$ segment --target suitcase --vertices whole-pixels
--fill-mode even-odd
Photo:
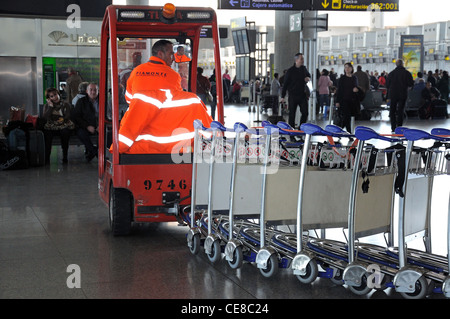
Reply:
[[[432,113],[431,115],[432,119],[443,119],[448,118],[447,106],[447,102],[445,100],[441,99],[433,101]]]
[[[29,150],[28,154],[30,167],[31,166],[33,167],[42,166],[45,164],[45,141],[43,132],[39,130],[30,130],[29,135]]]
[[[13,128],[9,133],[7,137],[7,143],[10,151],[17,151],[19,150],[26,151],[26,146],[27,140],[25,131],[19,128]]]
[[[0,171],[2,170],[6,170],[27,169],[29,166],[26,151],[22,150],[16,150],[12,151],[11,150],[7,151],[4,151],[0,152]]]

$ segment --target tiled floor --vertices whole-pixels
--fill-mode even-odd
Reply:
[[[263,278],[255,265],[245,264],[240,270],[231,270],[225,261],[212,265],[203,252],[195,256],[190,253],[186,244],[187,227],[181,227],[174,223],[136,225],[129,237],[113,237],[109,229],[107,208],[100,199],[97,190],[97,159],[90,163],[85,163],[82,148],[74,146],[70,149],[68,166],[60,164],[61,150],[54,148],[51,166],[12,171],[0,171],[0,298],[66,298],[70,299],[123,298],[207,299],[270,299],[315,299],[402,298],[390,289],[383,291],[375,291],[367,296],[360,297],[326,279],[317,279],[313,284],[303,285],[293,276],[291,270],[282,270],[272,278]],[[225,110],[227,127],[239,120],[251,126],[258,115],[248,111],[245,105],[228,105]],[[410,118],[404,125],[426,129],[433,127],[450,127],[450,120],[422,121]],[[386,112],[382,112],[382,117],[366,122],[356,123],[370,126],[384,133],[388,133],[390,128]],[[81,274],[80,288],[69,288],[74,273],[67,266],[77,264]],[[444,203],[448,197],[448,179],[444,184]],[[443,298],[440,294],[430,298]],[[447,217],[442,216],[441,225]]]

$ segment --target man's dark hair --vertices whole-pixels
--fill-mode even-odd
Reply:
[[[294,57],[296,58],[300,56],[301,55],[303,55],[303,53],[300,53],[300,52],[296,54],[295,55]]]
[[[155,42],[153,46],[152,47],[152,56],[157,56],[160,51],[164,52],[165,54],[166,50],[166,46],[170,44],[171,45],[173,45],[171,41],[167,40],[160,40],[156,42]]]

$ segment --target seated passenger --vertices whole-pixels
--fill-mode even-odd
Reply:
[[[47,101],[43,108],[43,117],[46,121],[44,126],[45,148],[45,163],[47,166],[50,162],[50,158],[53,136],[55,135],[59,135],[61,139],[61,145],[63,153],[63,159],[62,161],[64,164],[68,162],[68,152],[71,130],[74,129],[74,124],[70,119],[70,114],[71,106],[60,98],[59,91],[55,88],[48,88],[45,93]]]
[[[134,69],[127,83],[126,97],[129,107],[121,121],[119,132],[119,153],[132,153],[136,154],[149,153],[177,153],[185,146],[190,146],[193,140],[194,132],[193,123],[195,119],[201,120],[204,126],[209,126],[212,120],[208,113],[205,105],[194,93],[183,91],[179,74],[170,67],[174,60],[173,44],[167,40],[159,40],[152,46],[152,55],[147,63],[142,64]]]
[[[95,135],[98,134],[98,86],[94,83],[90,83],[87,88],[87,95],[78,100],[75,106],[72,117],[77,127],[76,130],[76,134],[86,147],[86,159],[89,163],[98,154],[97,147],[91,142],[91,135]]]

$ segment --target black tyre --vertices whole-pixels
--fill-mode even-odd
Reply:
[[[274,275],[277,271],[279,267],[278,266],[278,259],[276,255],[277,254],[272,254],[269,258],[265,269],[261,268],[260,269],[261,274],[265,277],[268,278]]]
[[[318,275],[318,266],[316,260],[312,259],[311,259],[307,266],[305,275],[297,275],[297,279],[301,282],[305,284],[309,284],[316,280]]]
[[[208,259],[213,263],[214,263],[220,260],[221,256],[221,252],[220,241],[215,239],[212,245],[210,254],[207,254]]]
[[[422,276],[416,281],[415,286],[415,291],[412,293],[407,293],[401,292],[400,294],[406,299],[422,299],[426,297],[428,293],[428,283],[425,277],[423,276]]]
[[[241,267],[243,264],[243,251],[241,246],[237,246],[233,254],[233,259],[232,261],[228,261],[229,266],[233,269],[237,269]]]
[[[129,191],[125,189],[115,188],[111,186],[110,192],[109,203],[109,207],[110,227],[112,232],[114,236],[120,236],[129,234],[131,230],[132,218],[132,197]]]
[[[190,247],[189,248],[190,252],[194,255],[198,254],[198,253],[200,249],[200,235],[198,234],[196,234],[192,236],[192,243]]]
[[[372,289],[373,288],[369,288],[367,284],[367,279],[366,275],[364,275],[362,276],[361,285],[359,286],[350,286],[348,287],[350,291],[352,291],[354,294],[362,296],[368,294]]]

